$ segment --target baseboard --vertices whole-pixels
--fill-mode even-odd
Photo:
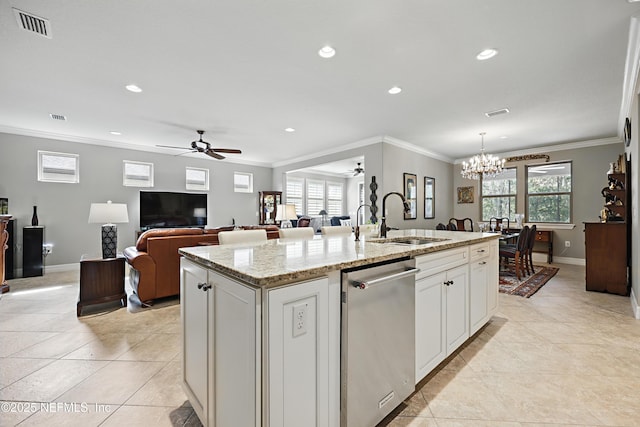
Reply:
[[[633,288],[632,287],[630,297],[632,308],[632,310],[634,314],[635,319],[640,319],[640,307],[638,304],[637,300],[637,296],[636,296]]]
[[[555,256],[553,258],[553,263],[557,263],[575,265],[585,266],[586,262],[584,258],[561,257]],[[543,264],[547,262],[547,255],[543,253],[534,253],[533,258],[534,262]]]
[[[45,266],[45,274],[48,273],[64,272],[69,271],[79,271],[79,268],[80,264],[78,263],[73,263],[69,264],[61,264],[57,265]]]

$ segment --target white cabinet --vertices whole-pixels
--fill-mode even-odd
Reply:
[[[183,258],[181,264],[181,310],[183,341],[183,388],[203,425],[221,427],[242,425],[247,426],[261,426],[261,345],[260,322],[260,291],[203,268]]]
[[[329,273],[327,277],[265,291],[231,279],[183,258],[181,262],[181,311],[183,342],[182,386],[204,427],[251,426],[291,426],[312,425],[322,427],[339,427],[340,421],[340,272]]]
[[[425,376],[469,337],[468,266],[468,247],[439,252],[432,254],[416,257],[416,266],[420,271],[416,278],[415,302],[416,384]]]
[[[267,291],[268,309],[268,373],[268,421],[266,425],[287,427],[308,426],[337,426],[339,421],[339,281],[331,284],[327,277]]]
[[[498,297],[498,241],[490,241],[470,246],[470,264],[469,268],[470,274],[469,301],[470,299],[470,335],[476,333],[483,325],[487,323],[493,314],[497,311]]]

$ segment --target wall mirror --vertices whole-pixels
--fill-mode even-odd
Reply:
[[[424,203],[424,219],[435,219],[435,178],[429,177],[424,177],[424,194],[425,198]]]

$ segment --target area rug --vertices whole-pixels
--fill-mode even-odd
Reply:
[[[553,267],[535,265],[533,270],[537,271],[533,275],[525,276],[518,280],[513,272],[503,271],[500,272],[499,281],[499,292],[511,295],[516,295],[528,298],[537,292],[543,286],[558,272],[559,268]]]

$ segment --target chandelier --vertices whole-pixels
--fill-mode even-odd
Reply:
[[[481,176],[490,177],[500,174],[503,170],[505,160],[490,154],[485,154],[484,149],[484,138],[485,132],[481,132],[480,135],[482,139],[481,153],[470,158],[468,162],[463,162],[461,174],[464,178],[478,180]]]

